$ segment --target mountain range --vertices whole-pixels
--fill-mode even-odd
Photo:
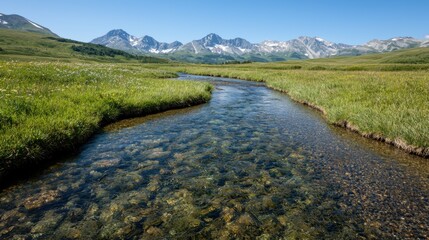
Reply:
[[[24,31],[41,33],[53,36],[58,37],[57,35],[47,28],[30,20],[23,17],[19,15],[14,14],[8,15],[0,13],[0,29],[11,29]]]
[[[290,59],[306,59],[321,58],[335,56],[358,55],[386,52],[402,49],[418,47],[429,47],[429,40],[422,40],[409,37],[397,37],[385,40],[373,40],[361,45],[353,45],[331,42],[319,37],[310,37],[304,36],[294,39],[286,41],[275,41],[269,40],[258,43],[251,43],[244,38],[224,39],[217,34],[211,33],[200,39],[184,44],[178,41],[168,43],[160,42],[149,36],[137,37],[129,34],[121,29],[109,31],[106,35],[92,40],[91,43],[102,45],[110,48],[122,50],[137,55],[151,55],[179,61],[214,63],[219,63],[231,61],[282,61]],[[14,14],[8,15],[0,13],[0,29],[11,29],[24,31],[41,33],[57,37],[59,36],[47,28],[24,17]]]
[[[187,58],[191,61],[201,62],[218,62],[219,60],[241,60],[262,61],[296,59],[308,59],[348,55],[360,55],[370,53],[388,52],[401,49],[417,47],[425,47],[429,46],[429,40],[421,40],[410,37],[397,37],[385,40],[373,40],[361,45],[351,45],[331,42],[319,37],[308,37],[304,36],[287,41],[264,41],[260,43],[251,43],[243,38],[225,39],[216,34],[212,33],[198,40],[194,40],[185,44],[177,41],[170,43],[159,42],[152,37],[146,36],[140,38],[131,35],[120,29],[109,31],[105,36],[94,39],[91,43],[98,44],[117,49],[139,54],[152,54],[163,55],[166,57],[177,60],[185,60],[182,58]]]

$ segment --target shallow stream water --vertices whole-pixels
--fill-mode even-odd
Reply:
[[[429,238],[429,161],[408,155],[383,144],[361,138],[345,130],[332,127],[316,112],[291,101],[286,95],[266,88],[263,84],[230,79],[182,75],[181,79],[209,81],[215,85],[212,100],[207,104],[187,109],[176,110],[141,118],[127,120],[108,126],[83,147],[79,155],[62,161],[30,178],[0,191],[0,239],[113,239],[202,239],[322,239],[366,239],[371,238],[404,239]]]

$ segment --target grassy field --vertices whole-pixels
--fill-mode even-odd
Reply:
[[[429,157],[429,70],[429,48],[419,48],[383,54],[378,54],[355,57],[346,57],[277,63],[261,63],[226,65],[192,65],[172,66],[168,69],[172,71],[181,71],[194,74],[229,77],[257,81],[264,81],[270,87],[280,91],[286,92],[295,100],[306,104],[322,111],[330,123],[350,129],[366,137],[386,142],[420,156]]]
[[[158,70],[145,69],[143,65],[119,64],[73,63],[14,62],[8,61],[0,64],[0,177],[13,169],[18,169],[24,166],[28,167],[50,158],[59,152],[75,150],[92,135],[104,124],[125,117],[139,116],[168,109],[184,107],[208,101],[210,97],[211,86],[203,83],[168,80],[163,78],[175,77],[174,73]]]

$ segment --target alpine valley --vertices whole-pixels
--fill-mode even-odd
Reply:
[[[318,37],[310,37],[304,36],[287,41],[275,41],[269,40],[258,43],[251,43],[243,38],[225,39],[216,34],[212,33],[198,40],[194,40],[188,43],[184,44],[178,41],[167,43],[159,42],[152,37],[148,36],[139,37],[133,36],[120,29],[109,31],[106,35],[90,41],[91,43],[98,44],[136,54],[145,54],[160,55],[167,58],[178,61],[212,63],[219,63],[241,61],[268,62],[269,61],[282,61],[292,59],[307,59],[322,58],[334,56],[347,56],[386,52],[402,49],[418,47],[425,47],[429,46],[429,40],[421,40],[410,37],[397,37],[386,40],[372,40],[362,45],[351,45],[340,43],[334,43]]]

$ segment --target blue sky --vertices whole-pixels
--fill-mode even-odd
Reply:
[[[409,36],[422,39],[429,34],[429,0],[423,0],[314,0],[205,0],[139,0],[98,1],[94,0],[39,0],[35,1],[23,0],[2,1],[0,8],[0,12],[6,14],[16,13],[44,26],[63,37],[83,41],[89,41],[104,34],[110,30],[120,28],[135,36],[150,35],[159,41],[170,42],[177,40],[184,42],[201,38],[210,33],[216,33],[225,38],[243,37],[251,42],[256,43],[265,40],[287,40],[301,36],[318,36],[331,41],[352,44],[361,44],[375,38],[384,39],[399,36]]]

